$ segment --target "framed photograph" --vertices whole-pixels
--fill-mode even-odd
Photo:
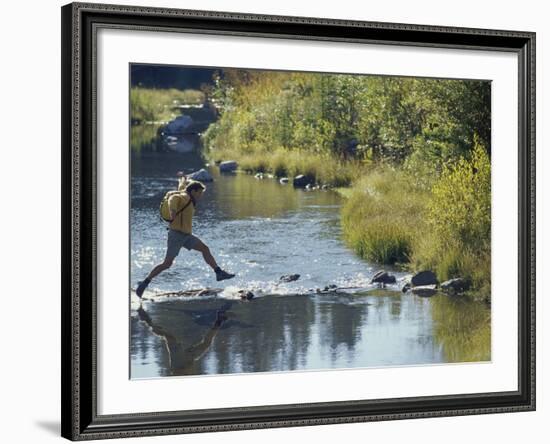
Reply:
[[[94,4],[72,3],[62,8],[62,436],[80,440],[523,411],[535,410],[535,33],[525,32]]]

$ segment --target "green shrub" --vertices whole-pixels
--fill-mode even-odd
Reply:
[[[462,277],[470,280],[473,289],[481,299],[490,300],[491,228],[491,175],[490,160],[486,151],[476,138],[474,147],[469,158],[460,158],[456,163],[444,166],[441,176],[435,183],[427,207],[427,221],[431,234],[430,238],[418,239],[415,245],[412,262],[417,267],[434,269],[440,280]]]
[[[485,249],[490,246],[491,212],[491,175],[490,160],[485,149],[476,141],[470,158],[460,158],[456,163],[444,166],[440,180],[435,183],[432,190],[433,195],[429,207],[429,218],[432,226],[444,246],[459,244],[459,247],[473,247]]]

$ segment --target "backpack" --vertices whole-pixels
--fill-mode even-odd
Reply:
[[[172,219],[170,217],[170,213],[168,201],[174,195],[186,195],[185,191],[176,190],[172,190],[167,192],[161,202],[159,209],[160,217],[163,221],[168,222],[172,222]],[[188,203],[183,206],[176,214],[176,216],[188,207],[192,203],[193,199],[189,199]]]

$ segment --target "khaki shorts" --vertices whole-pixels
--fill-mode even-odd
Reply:
[[[200,241],[200,239],[194,235],[181,232],[176,230],[170,229],[168,233],[167,242],[167,251],[166,256],[170,258],[174,258],[178,255],[181,248],[184,247],[188,250],[190,250],[197,246]]]

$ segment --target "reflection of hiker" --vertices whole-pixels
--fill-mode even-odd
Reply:
[[[164,328],[155,324],[147,312],[141,306],[137,309],[140,320],[144,322],[152,329],[153,333],[165,339],[170,361],[170,367],[172,375],[196,374],[197,372],[194,367],[209,349],[223,322],[228,319],[224,310],[218,310],[213,324],[199,342],[188,347],[184,347],[177,339],[174,335]]]
[[[167,249],[165,258],[163,262],[155,266],[146,278],[138,284],[136,291],[137,296],[141,297],[144,291],[154,277],[171,266],[174,260],[179,253],[182,246],[189,250],[195,250],[201,252],[205,261],[215,272],[217,281],[233,278],[235,275],[226,272],[219,267],[211,253],[207,245],[203,243],[200,239],[192,234],[192,220],[196,203],[201,199],[206,187],[200,182],[194,181],[186,182],[184,176],[180,182],[180,189],[183,188],[184,192],[174,193],[168,198],[169,218],[170,222],[167,240]]]

